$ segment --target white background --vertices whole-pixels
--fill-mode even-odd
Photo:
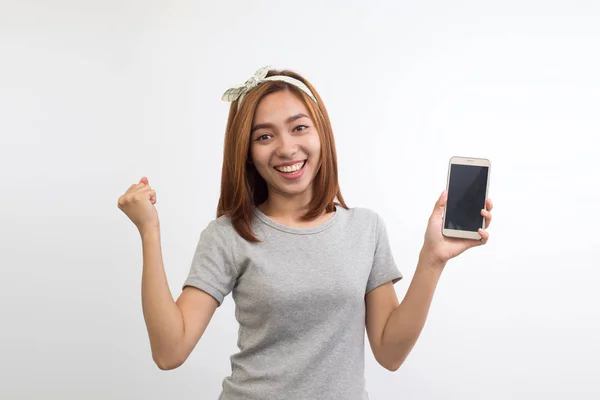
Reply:
[[[371,399],[599,399],[598,363],[600,359],[598,227],[600,124],[600,6],[598,2],[518,1],[325,2],[235,1],[5,1],[0,1],[0,276],[0,399],[217,399],[223,378],[230,372],[229,357],[236,349],[237,327],[230,295],[187,362],[181,368],[164,373],[153,364],[140,304],[141,244],[136,228],[117,207],[118,196],[145,175],[157,192],[165,267],[174,297],[179,295],[201,230],[214,218],[219,191],[223,139],[228,107],[220,98],[227,87],[243,82],[263,65],[292,69],[306,76],[318,89],[328,107],[336,134],[342,191],[349,205],[373,208],[386,219],[396,259],[406,279],[395,285],[401,299],[413,275],[428,217],[445,184],[448,159],[455,155],[489,158],[492,162],[490,196],[495,204],[490,244],[470,251],[449,263],[442,275],[423,334],[405,364],[395,374],[381,368],[367,350],[366,378]]]

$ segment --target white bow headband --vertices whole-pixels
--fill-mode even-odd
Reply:
[[[297,87],[307,94],[316,104],[317,102],[315,97],[308,87],[302,82],[292,77],[281,75],[266,77],[267,74],[270,69],[270,66],[266,66],[254,72],[256,73],[242,85],[237,85],[225,91],[221,99],[228,102],[232,102],[239,99],[238,104],[238,110],[243,99],[247,93],[260,84],[267,81],[283,81],[291,84]]]

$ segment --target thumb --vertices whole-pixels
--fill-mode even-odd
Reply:
[[[447,202],[447,192],[445,189],[441,194],[436,203],[433,212],[434,215],[442,215]]]
[[[142,183],[148,185],[148,178],[144,176],[144,177],[141,178],[140,183]]]

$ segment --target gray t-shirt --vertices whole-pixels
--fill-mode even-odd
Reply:
[[[369,398],[365,388],[364,367],[365,332],[365,296],[367,292],[389,281],[397,282],[402,278],[393,257],[384,223],[378,214],[366,208],[345,209],[337,205],[335,214],[323,224],[310,228],[293,228],[277,223],[255,208],[252,230],[262,243],[250,243],[237,234],[228,218],[222,217],[210,222],[201,235],[193,259],[189,275],[183,286],[197,287],[211,295],[221,304],[230,292],[235,302],[235,316],[239,324],[238,341],[239,352],[231,356],[232,374],[224,379],[220,400],[269,400],[274,399],[365,400]]]

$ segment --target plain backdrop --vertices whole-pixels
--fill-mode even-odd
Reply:
[[[242,83],[263,65],[295,70],[312,81],[328,106],[337,142],[341,188],[349,205],[373,208],[386,219],[394,254],[405,279],[394,287],[402,299],[412,278],[428,217],[446,182],[447,162],[453,155],[489,158],[492,162],[490,195],[495,205],[490,242],[449,262],[439,283],[425,329],[405,364],[394,374],[380,367],[366,349],[366,379],[371,399],[481,400],[506,399],[597,399],[600,353],[599,168],[600,130],[600,4],[593,1],[297,1],[178,1],[136,0],[56,1],[0,0],[0,399],[216,399],[230,370],[229,356],[236,351],[237,329],[232,298],[228,296],[186,364],[174,371],[160,371],[152,361],[141,305],[141,241],[136,228],[117,207],[117,198],[145,175],[157,193],[165,268],[174,297],[179,296],[201,231],[215,215],[219,191],[223,141],[228,105],[220,97],[228,87]]]

